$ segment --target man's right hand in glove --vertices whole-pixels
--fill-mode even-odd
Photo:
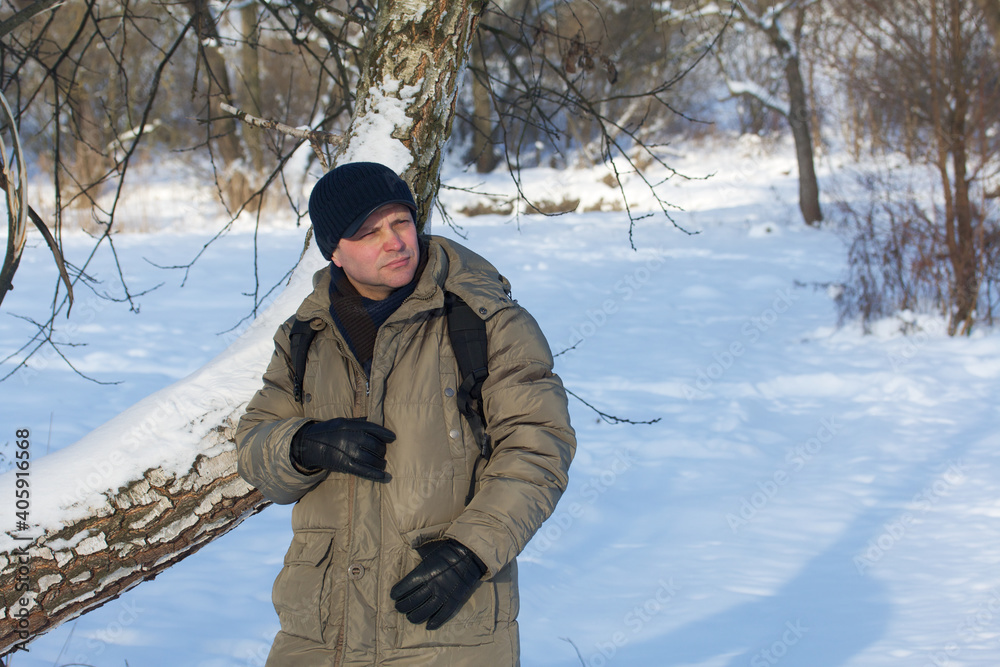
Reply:
[[[386,464],[386,444],[396,439],[392,431],[363,419],[337,419],[309,423],[299,429],[292,438],[290,456],[292,463],[309,475],[322,469],[347,473],[375,481],[387,481]]]

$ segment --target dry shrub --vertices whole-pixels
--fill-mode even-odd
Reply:
[[[598,201],[583,208],[583,212],[607,212],[611,211],[616,212],[624,210],[621,202],[617,200],[613,200],[607,203],[602,197]]]
[[[458,209],[459,212],[469,217],[494,214],[501,215],[508,215],[513,212],[514,206],[512,200],[503,200],[491,198],[487,201],[478,201],[473,205],[469,205]]]
[[[836,204],[849,239],[847,276],[837,302],[840,323],[858,318],[867,334],[872,322],[905,311],[933,313],[949,317],[962,286],[956,285],[955,273],[948,254],[943,211],[940,206],[918,197],[913,186],[899,187],[869,175],[862,180],[868,199],[855,206],[842,199]],[[980,240],[977,249],[978,267],[976,284],[970,288],[976,291],[976,321],[991,325],[999,283],[997,263],[1000,258],[1000,229],[995,218],[989,218],[978,208],[975,218]]]

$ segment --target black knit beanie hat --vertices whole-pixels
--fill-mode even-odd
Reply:
[[[375,210],[387,204],[403,204],[416,213],[416,205],[410,188],[394,171],[385,165],[369,162],[354,162],[339,166],[325,174],[316,184],[311,192],[308,207],[316,241],[323,256],[329,260],[341,238],[350,238]]]

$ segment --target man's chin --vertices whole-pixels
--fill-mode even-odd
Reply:
[[[403,263],[398,266],[388,265],[382,270],[385,272],[387,283],[391,285],[394,289],[401,287],[409,283],[412,279],[416,271],[416,262],[412,257],[407,263]]]

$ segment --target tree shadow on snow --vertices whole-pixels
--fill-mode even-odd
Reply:
[[[668,635],[634,647],[646,656],[638,661],[631,660],[627,649],[613,662],[624,664],[690,665],[729,655],[728,667],[767,667],[774,665],[812,667],[834,667],[842,664],[881,637],[891,614],[891,605],[884,585],[868,571],[862,575],[854,563],[854,555],[864,553],[873,534],[872,512],[854,521],[839,540],[809,562],[800,572],[773,595],[742,604],[684,626]]]
[[[845,529],[838,540],[812,559],[773,595],[746,602],[681,627],[667,634],[616,648],[613,654],[594,654],[586,667],[625,665],[676,666],[708,663],[736,667],[839,667],[882,638],[894,610],[891,595],[879,576],[879,568],[891,568],[893,550],[905,551],[908,529],[904,515],[917,513],[910,508],[914,497],[940,477],[948,465],[943,457],[937,462],[925,462],[906,481],[901,480],[871,509],[857,516]],[[944,456],[962,456],[954,448]]]

